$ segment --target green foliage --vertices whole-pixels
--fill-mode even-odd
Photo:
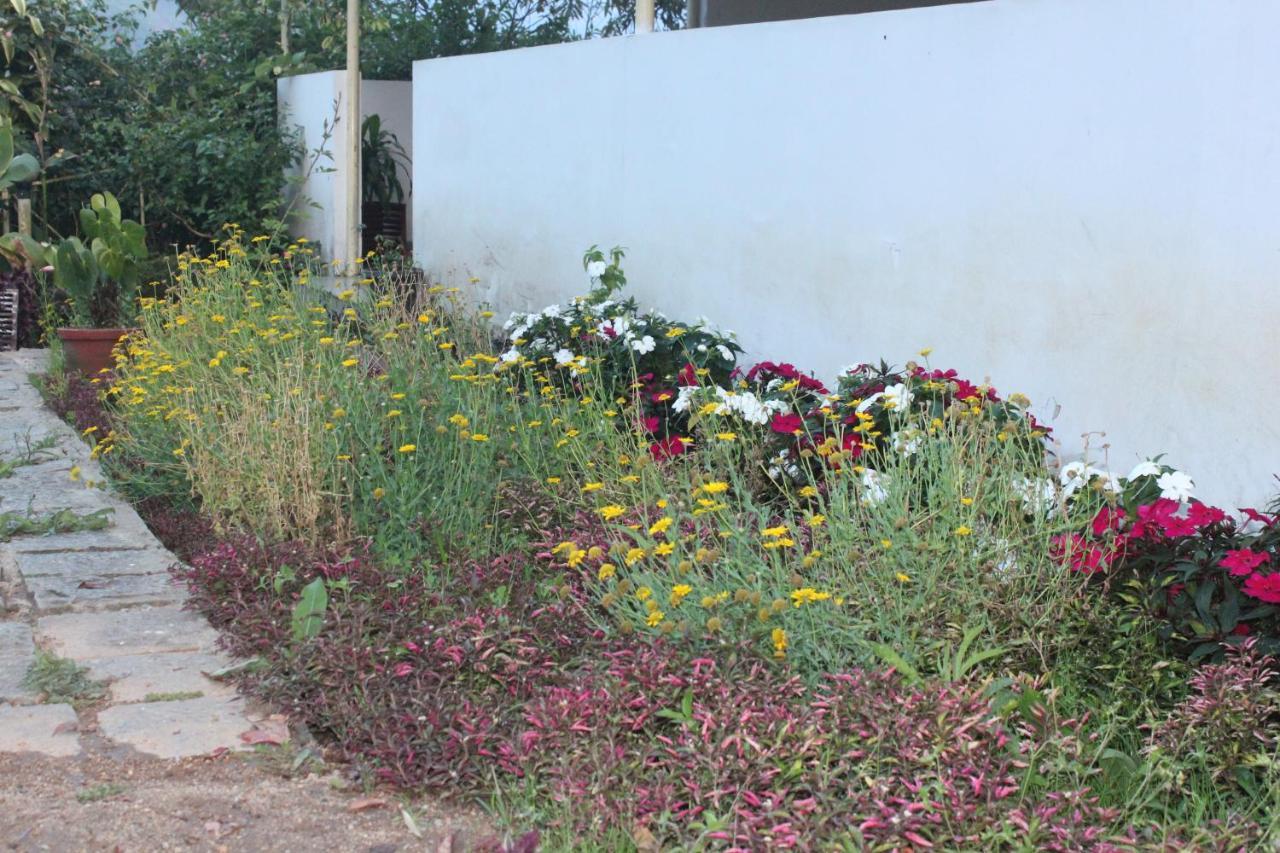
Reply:
[[[54,267],[54,284],[68,300],[70,322],[75,326],[110,325],[129,322],[134,312],[139,288],[141,264],[147,257],[144,228],[135,221],[122,219],[120,205],[112,193],[97,193],[92,196],[89,206],[80,210],[79,225],[87,244],[78,237],[66,238],[53,249],[50,259]]]
[[[44,535],[106,529],[110,524],[110,507],[87,514],[80,514],[70,509],[61,509],[48,514],[39,515],[28,512],[0,511],[0,542],[5,542],[17,535]]]
[[[409,158],[395,134],[383,128],[379,116],[375,114],[367,116],[362,126],[362,184],[365,201],[385,205],[404,202],[404,189],[399,178],[399,170],[409,171]]]
[[[9,127],[0,127],[0,192],[6,191],[18,184],[29,181],[39,173],[40,165],[31,154],[15,154],[13,133]]]
[[[116,783],[107,782],[88,787],[76,792],[76,801],[82,804],[96,802],[117,796],[126,790],[124,786]]]
[[[302,588],[300,597],[292,612],[291,621],[292,635],[295,642],[302,642],[318,635],[323,626],[329,599],[325,578],[317,578]]]
[[[57,445],[59,440],[58,436],[50,435],[32,442],[29,432],[20,443],[17,455],[11,458],[0,457],[0,479],[12,476],[18,468],[26,466],[39,464],[55,457],[47,452]]]
[[[87,669],[70,660],[39,649],[24,678],[23,685],[28,689],[41,695],[44,702],[53,704],[69,703],[79,707],[93,703],[105,695],[105,685],[89,678]]]

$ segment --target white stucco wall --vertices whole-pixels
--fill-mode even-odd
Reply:
[[[290,193],[300,192],[302,197],[295,205],[291,233],[320,243],[325,257],[331,259],[341,248],[347,221],[345,178],[348,160],[344,145],[344,130],[341,118],[346,88],[344,71],[326,71],[282,78],[277,81],[277,95],[281,122],[288,128],[300,130],[304,146],[308,152],[307,165],[313,161],[315,150],[323,146],[329,155],[321,158],[303,182],[290,184]],[[407,153],[413,150],[411,84],[407,81],[385,81],[363,80],[361,88],[361,118],[378,113],[384,127],[395,134]],[[413,220],[413,204],[410,176],[402,174],[411,229]],[[323,141],[325,122],[331,123],[332,131],[327,143]],[[296,179],[307,169],[299,165],[290,176]]]
[[[1031,397],[1071,454],[1090,430],[1121,474],[1142,456],[1161,452],[1195,476],[1205,498],[1235,505],[1275,494],[1280,463],[1280,120],[1273,87],[1280,76],[1280,3],[1270,0],[998,0],[988,3],[671,33],[420,62],[414,65],[415,242],[420,262],[439,275],[477,274],[483,296],[502,309],[537,307],[584,290],[579,254],[591,243],[626,245],[633,293],[673,316],[707,316],[739,333],[751,356],[790,361],[829,377],[844,364],[883,357],[900,365],[923,346],[934,346],[933,363]]]

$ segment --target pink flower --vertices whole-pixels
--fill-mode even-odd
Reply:
[[[1177,517],[1177,513],[1181,506],[1179,502],[1164,498],[1160,498],[1150,504],[1137,507],[1138,520],[1131,534],[1132,538],[1141,538],[1159,531],[1164,536],[1171,538],[1193,535],[1198,529],[1189,519]]]
[[[644,418],[643,422],[645,430],[650,433],[655,433],[659,429],[660,423],[660,418],[657,416],[649,416]]]
[[[1187,513],[1187,520],[1198,529],[1223,521],[1226,517],[1225,511],[1208,505],[1195,500],[1191,504]]]
[[[1269,554],[1262,552],[1257,552],[1247,549],[1228,550],[1218,565],[1229,570],[1231,575],[1238,577],[1251,574],[1259,566],[1269,562]]]
[[[1262,524],[1269,527],[1275,525],[1280,519],[1280,515],[1270,515],[1260,512],[1253,508],[1243,508],[1241,511],[1251,520]]]
[[[803,421],[799,415],[791,414],[776,413],[773,418],[771,423],[771,427],[774,432],[782,434],[794,434],[802,429]]]
[[[679,436],[671,436],[651,444],[649,449],[652,457],[657,461],[661,461],[683,455],[686,451],[686,443]]]
[[[1119,530],[1127,515],[1124,509],[1104,506],[1099,511],[1092,522],[1091,529],[1094,536],[1101,538],[1108,532]]]
[[[394,676],[399,678],[408,676],[414,672],[414,667],[410,664],[406,662],[401,663],[396,665],[393,671]]]
[[[1089,541],[1080,534],[1071,534],[1070,537],[1062,536],[1054,537],[1052,551],[1057,558],[1069,562],[1072,571],[1084,574],[1091,575],[1109,568],[1119,554],[1117,550],[1107,548]]]
[[[656,403],[661,403],[672,399],[676,395],[670,390],[664,389],[656,392],[651,395],[651,399]]]
[[[1280,604],[1280,572],[1273,572],[1269,574],[1256,573],[1252,575],[1244,582],[1243,590],[1247,595],[1264,602],[1274,604]]]

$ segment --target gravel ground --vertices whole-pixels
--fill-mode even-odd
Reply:
[[[495,844],[492,828],[481,812],[431,801],[405,802],[392,793],[364,791],[343,783],[341,773],[328,769],[297,778],[287,777],[291,756],[266,750],[259,754],[163,761],[158,759],[87,754],[77,758],[50,758],[33,754],[0,755],[0,851],[146,851],[169,850],[236,851],[339,851],[452,853]],[[418,834],[411,833],[401,809],[409,811]]]

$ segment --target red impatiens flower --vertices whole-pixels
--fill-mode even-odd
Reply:
[[[1094,536],[1100,538],[1110,531],[1118,531],[1128,515],[1123,508],[1112,508],[1104,505],[1099,511],[1091,523],[1091,529]]]
[[[1269,527],[1274,525],[1280,522],[1280,515],[1269,515],[1261,512],[1253,508],[1243,508],[1241,511],[1251,520],[1262,524]]]
[[[1072,571],[1084,574],[1091,575],[1109,568],[1119,554],[1117,550],[1106,547],[1098,543],[1094,543],[1077,533],[1069,536],[1056,536],[1052,542],[1052,552],[1055,557],[1069,563]]]
[[[1256,573],[1250,576],[1244,583],[1242,588],[1245,594],[1264,602],[1274,604],[1280,604],[1280,572],[1273,572],[1268,574]]]
[[[1226,517],[1226,513],[1222,510],[1194,500],[1189,507],[1186,518],[1193,525],[1198,529],[1223,521]]]
[[[687,448],[686,441],[678,436],[671,436],[651,444],[649,449],[652,457],[657,461],[667,460],[684,454]]]
[[[790,413],[775,413],[771,423],[771,427],[774,432],[782,434],[794,434],[801,430],[803,425],[803,419],[798,415]]]
[[[1169,538],[1175,538],[1193,535],[1199,529],[1187,518],[1179,517],[1177,514],[1181,507],[1180,502],[1165,498],[1160,498],[1150,504],[1137,507],[1138,520],[1131,534],[1134,539],[1158,533]]]
[[[1246,548],[1227,551],[1223,559],[1219,562],[1220,566],[1229,570],[1231,575],[1239,577],[1249,575],[1259,566],[1269,562],[1269,554],[1262,552],[1256,552]]]

